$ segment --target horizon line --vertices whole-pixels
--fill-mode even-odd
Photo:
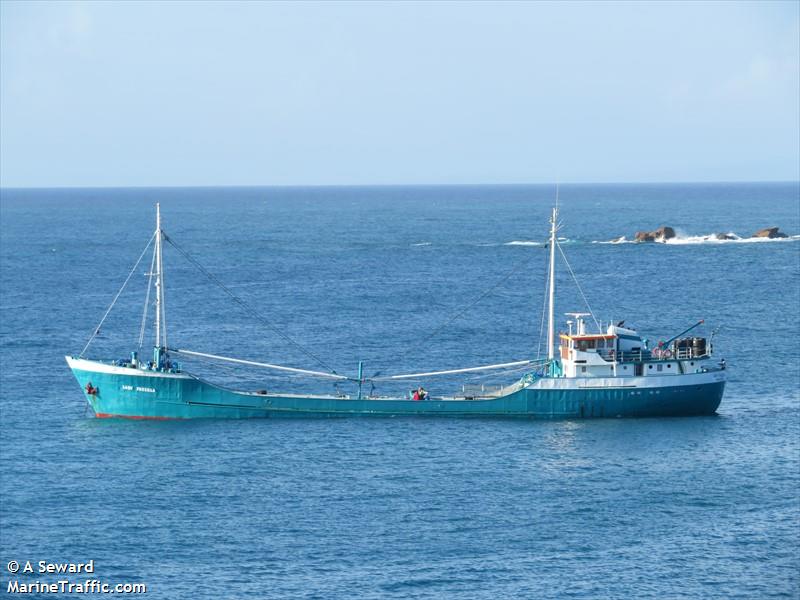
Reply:
[[[766,180],[722,180],[682,181],[629,181],[543,182],[469,183],[381,183],[337,184],[221,184],[186,185],[171,184],[165,185],[76,185],[44,186],[24,185],[6,186],[0,185],[0,190],[62,190],[154,189],[208,189],[231,188],[376,188],[399,187],[511,187],[534,186],[573,186],[656,185],[721,185],[744,184],[800,184],[800,179],[770,179]]]

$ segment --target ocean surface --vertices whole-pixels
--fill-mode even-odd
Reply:
[[[55,576],[8,574],[7,561],[95,562],[94,578],[113,584],[144,582],[148,598],[800,598],[800,308],[800,186],[791,184],[563,185],[560,190],[562,247],[594,313],[600,321],[623,320],[654,340],[669,338],[703,317],[717,355],[727,360],[729,383],[717,417],[556,421],[415,418],[156,422],[93,419],[63,357],[81,351],[153,233],[156,201],[161,203],[165,232],[183,249],[271,324],[258,323],[169,245],[165,246],[166,307],[170,346],[313,369],[327,367],[352,375],[363,360],[366,375],[455,368],[525,359],[546,351],[540,341],[546,261],[547,218],[555,196],[553,186],[2,190],[0,197],[0,461],[0,597],[10,581],[53,581]],[[122,358],[138,346],[150,258],[146,254],[86,355]],[[221,383],[278,390],[335,391],[325,382],[198,363],[185,366]],[[586,308],[563,261],[558,276],[557,315]],[[680,236],[670,244],[627,244],[636,231],[672,225]],[[426,381],[434,395],[492,379],[472,376]],[[747,236],[766,226],[781,226],[788,239],[752,242]],[[144,346],[152,345],[152,321],[146,321]],[[715,233],[734,233],[739,239],[715,241]]]

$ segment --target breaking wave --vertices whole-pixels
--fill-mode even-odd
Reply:
[[[800,235],[793,235],[783,238],[770,238],[742,237],[733,232],[724,233],[725,239],[719,239],[718,234],[696,235],[697,236],[679,234],[675,237],[665,241],[650,243],[664,243],[670,245],[715,244],[744,243],[789,242],[800,240]],[[636,240],[622,236],[613,240],[605,241],[593,241],[594,244],[637,244]]]
[[[695,244],[702,244],[706,243],[715,244],[738,243],[755,243],[778,242],[787,242],[800,240],[800,235],[795,235],[783,238],[741,237],[732,232],[725,234],[725,239],[718,239],[717,235],[713,234],[697,236],[678,236],[668,240],[664,243],[676,245]]]

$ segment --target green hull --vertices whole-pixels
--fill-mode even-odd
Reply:
[[[96,416],[151,419],[384,416],[510,417],[556,419],[615,417],[682,416],[714,414],[721,401],[725,384],[723,371],[710,372],[672,377],[674,384],[667,378],[619,378],[601,387],[587,385],[588,379],[546,378],[500,397],[473,399],[446,398],[417,401],[398,398],[369,398],[363,399],[283,394],[259,394],[229,390],[185,374],[171,374],[108,366],[104,363],[68,358],[70,366]],[[85,392],[89,383],[95,393]]]

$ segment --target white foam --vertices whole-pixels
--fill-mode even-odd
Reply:
[[[632,243],[636,242],[633,240],[629,240],[624,236],[608,241],[592,241],[592,243],[599,244],[617,244]]]
[[[713,234],[693,236],[688,235],[684,236],[679,236],[665,241],[665,243],[673,245],[712,244],[751,243],[782,242],[788,242],[800,240],[800,235],[796,235],[788,237],[782,238],[741,237],[732,231],[725,234],[729,239],[718,239],[717,234]]]
[[[419,243],[415,243],[411,245],[417,247],[424,246],[428,246],[432,245],[432,242],[421,242]]]
[[[789,242],[800,240],[800,235],[794,235],[784,238],[761,238],[751,237],[743,238],[733,232],[729,232],[725,234],[729,239],[718,239],[717,234],[697,235],[689,235],[679,231],[676,237],[666,240],[658,240],[649,243],[661,243],[672,245],[720,244],[741,243]],[[607,241],[594,241],[591,243],[602,244],[624,244],[647,243],[649,242],[637,242],[633,239],[629,240],[624,235],[616,239]]]
[[[509,242],[508,242],[503,245],[510,246],[541,246],[545,244],[542,242],[518,240]]]

